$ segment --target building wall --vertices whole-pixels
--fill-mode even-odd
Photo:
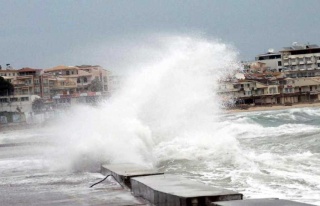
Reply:
[[[303,70],[307,70],[320,69],[320,53],[303,54],[295,55],[291,55],[290,53],[286,52],[285,51],[282,60],[284,66],[289,68],[292,70],[299,70],[297,69]]]
[[[18,112],[17,107],[19,107],[20,111],[25,113],[32,112],[32,103],[36,98],[40,98],[40,96],[34,95],[16,95],[14,96],[1,96],[0,99],[0,111],[5,111],[14,112]]]

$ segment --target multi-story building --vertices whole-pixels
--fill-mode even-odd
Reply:
[[[103,92],[108,92],[108,79],[109,71],[103,69],[102,67],[98,66],[83,65],[81,66],[59,66],[52,68],[44,70],[44,73],[51,75],[51,77],[56,79],[56,81],[51,89],[54,95],[59,94],[65,94],[70,95],[76,93],[87,92],[93,90]],[[92,84],[95,83],[95,85]]]
[[[272,50],[271,49],[268,53],[259,55],[255,57],[256,62],[264,63],[265,65],[266,70],[269,71],[281,72],[283,65],[282,67],[281,53],[276,53]]]
[[[13,78],[19,75],[18,70],[12,70],[14,69],[9,70],[6,70],[0,69],[0,76],[1,76],[6,79],[6,80],[11,81],[11,79],[15,79]]]
[[[91,81],[95,80],[101,83],[102,87],[102,92],[108,92],[109,90],[108,85],[109,87],[109,79],[110,73],[109,71],[102,68],[101,66],[97,65],[81,65],[79,66],[75,66],[78,67],[80,71],[81,70],[89,73],[92,74]],[[81,79],[80,80],[81,82]]]
[[[280,52],[282,56],[282,60],[285,74],[289,77],[294,78],[309,77],[320,76],[320,48],[319,46],[314,44],[310,45],[311,44],[303,45],[299,45],[295,43],[293,46],[289,47],[284,47],[284,49]]]

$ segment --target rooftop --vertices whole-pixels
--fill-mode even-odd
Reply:
[[[316,49],[320,49],[320,47],[316,44],[310,44],[302,45],[294,44],[294,45],[287,47],[283,47],[282,53],[284,51],[293,51],[300,50],[304,50],[311,49],[309,50]]]

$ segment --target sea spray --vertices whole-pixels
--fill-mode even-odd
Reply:
[[[171,159],[180,160],[200,161],[209,157],[214,158],[227,159],[234,158],[240,150],[234,136],[228,132],[228,125],[220,123],[221,102],[217,95],[218,86],[217,82],[233,72],[238,68],[237,59],[237,53],[229,46],[217,41],[210,41],[199,37],[177,36],[157,36],[154,40],[160,46],[156,54],[162,54],[152,58],[153,62],[145,61],[148,63],[137,62],[138,68],[132,65],[126,79],[122,83],[122,87],[110,98],[96,107],[84,106],[73,107],[61,121],[57,130],[57,142],[61,143],[56,154],[64,159],[57,165],[73,169],[82,169],[95,163],[107,162],[112,163],[133,163],[147,165],[151,167]],[[143,51],[147,53],[147,47],[143,45]]]

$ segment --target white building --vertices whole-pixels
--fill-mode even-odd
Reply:
[[[32,112],[32,103],[35,99],[40,98],[39,96],[35,95],[11,95],[9,96],[0,96],[0,112],[4,111],[11,112],[22,112],[27,113]]]
[[[260,63],[264,63],[267,70],[272,71],[281,72],[282,70],[282,65],[281,54],[279,53],[274,53],[274,52],[270,50],[270,52],[256,56],[255,60]]]
[[[284,70],[285,74],[286,72],[287,77],[295,78],[308,77],[320,76],[320,47],[317,45],[298,45],[295,43],[294,45],[290,47],[286,47],[281,51],[280,52],[282,55],[282,59]]]

